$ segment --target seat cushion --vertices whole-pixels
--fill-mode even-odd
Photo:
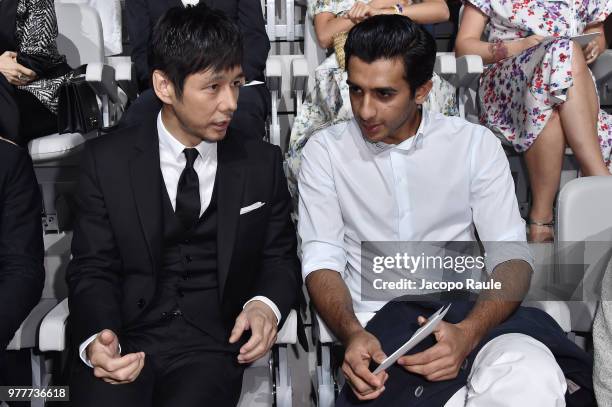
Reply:
[[[95,131],[93,134],[83,135],[79,133],[54,134],[34,139],[29,142],[28,148],[33,161],[38,162],[59,159],[70,155],[76,152],[84,143],[88,139],[95,136]]]

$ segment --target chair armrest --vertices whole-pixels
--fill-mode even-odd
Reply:
[[[320,342],[324,344],[328,344],[338,342],[338,340],[327,326],[319,314],[315,312],[315,318],[313,319],[315,331],[317,335]],[[365,327],[369,321],[376,313],[370,312],[362,312],[360,313],[356,313],[356,316],[359,321],[361,325]]]
[[[565,302],[561,301],[526,301],[521,305],[529,307],[537,308],[545,312],[551,316],[560,326],[566,333],[571,331],[571,321],[570,310],[568,306]]]
[[[456,59],[457,87],[467,87],[480,77],[484,68],[482,58],[478,55],[466,55]]]
[[[107,95],[113,103],[118,104],[125,105],[127,99],[123,100],[120,96],[118,84],[115,79],[116,77],[116,71],[112,66],[97,62],[88,64],[87,67],[85,77],[86,81],[90,83],[98,95]]]
[[[39,348],[41,352],[54,351],[63,351],[65,348],[65,333],[66,323],[69,313],[68,304],[68,300],[67,298],[62,301],[45,316],[40,326],[39,337]]]
[[[266,71],[265,73],[267,85],[270,91],[277,91],[277,97],[281,96],[280,95],[282,82],[282,66],[281,62],[279,58],[269,57],[266,61]]]
[[[291,310],[284,323],[277,335],[276,344],[293,344],[297,343],[297,314],[295,310]]]
[[[436,56],[434,68],[434,72],[435,72],[442,77],[449,78],[457,74],[457,61],[453,53],[437,53]]]
[[[7,350],[17,350],[29,348],[34,348],[36,345],[36,333],[41,321],[50,310],[57,304],[57,300],[53,299],[41,299],[39,303],[34,307],[30,313],[22,323],[10,342],[7,347]]]
[[[128,57],[114,56],[116,57],[107,57],[107,63],[115,69],[115,79],[128,96],[129,100],[135,100],[138,95],[138,89],[136,81],[135,67],[130,58]]]
[[[297,91],[305,91],[307,87],[308,81],[308,65],[306,59],[302,57],[292,59],[291,66],[292,90]]]

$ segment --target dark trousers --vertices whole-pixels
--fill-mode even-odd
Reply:
[[[236,362],[237,353],[233,348],[217,341],[187,322],[182,316],[163,320],[158,324],[142,329],[135,329],[120,336],[119,340],[124,354],[141,351],[145,352],[145,361],[143,370],[133,383],[120,385],[109,384],[95,377],[92,370],[77,357],[73,365],[70,382],[70,396],[72,406],[79,407],[111,406],[116,407],[169,407],[236,406],[240,396],[244,367]]]
[[[13,141],[20,145],[25,146],[32,139],[57,132],[57,116],[47,109],[37,98],[27,91],[21,90],[10,84],[3,75],[0,74],[0,136]]]
[[[336,407],[360,406],[377,407],[398,407],[402,406],[425,407],[443,406],[455,393],[466,384],[475,358],[485,344],[496,337],[509,333],[521,333],[530,336],[546,345],[552,352],[565,375],[580,386],[580,390],[573,393],[566,393],[566,406],[577,407],[594,406],[591,357],[567,338],[562,330],[550,316],[539,309],[524,307],[519,307],[506,321],[491,330],[468,356],[455,379],[436,382],[429,382],[422,376],[405,371],[401,366],[394,364],[387,371],[390,377],[385,384],[386,389],[378,399],[366,402],[359,402],[348,385],[344,387],[336,402]],[[417,301],[417,296],[408,301],[390,301],[369,322],[366,329],[378,338],[385,353],[389,355],[409,339],[418,328],[417,317],[421,315],[427,317],[449,301],[428,300],[428,296],[424,301]],[[456,324],[466,318],[475,303],[470,301],[451,301],[452,305],[445,317],[445,321]],[[412,354],[423,351],[435,344],[435,338],[431,335],[407,353]]]
[[[230,125],[232,133],[237,133],[247,138],[255,138],[262,139],[265,135],[265,128],[267,117],[270,113],[271,97],[269,92],[266,86],[262,84],[253,86],[241,87],[239,97],[237,104],[237,109],[234,113]],[[149,89],[141,94],[136,101],[132,104],[124,115],[120,123],[120,127],[136,125],[142,122],[154,118],[162,107],[162,103],[156,96],[153,90]]]

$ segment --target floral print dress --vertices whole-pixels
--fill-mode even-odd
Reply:
[[[346,83],[347,75],[345,71],[339,67],[335,54],[331,54],[317,68],[314,75],[315,85],[312,91],[302,105],[300,112],[296,116],[292,128],[286,159],[286,170],[290,192],[295,200],[297,196],[297,180],[301,159],[301,151],[312,134],[317,130],[343,121],[350,120],[353,116],[351,108],[348,87]],[[449,83],[434,73],[432,90],[429,95],[428,99],[424,105],[426,109],[436,111],[448,115],[458,115],[455,88]],[[308,0],[308,11],[312,21],[317,13],[329,12],[338,15],[350,10],[356,0]]]
[[[480,121],[506,140],[517,152],[523,152],[531,146],[548,122],[554,109],[566,100],[568,90],[572,85],[572,47],[569,37],[583,33],[587,25],[604,21],[612,11],[612,0],[523,0],[519,1],[503,0],[468,0],[471,4],[489,17],[487,30],[488,42],[520,39],[534,34],[548,37],[543,42],[524,51],[520,54],[486,66],[482,75],[479,89]],[[612,116],[600,109],[598,119],[598,133],[600,145],[605,164],[612,172]]]

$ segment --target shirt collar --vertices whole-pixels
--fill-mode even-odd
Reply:
[[[159,136],[159,141],[160,149],[162,148],[171,153],[174,158],[178,160],[182,158],[185,158],[183,152],[185,148],[191,148],[185,146],[180,142],[168,131],[163,122],[161,111],[159,112],[157,120],[157,128]],[[195,147],[198,151],[203,160],[208,155],[210,151],[216,147],[216,142],[208,142],[203,140]]]
[[[422,106],[421,115],[421,121],[415,135],[398,144],[388,144],[383,142],[371,143],[364,138],[369,149],[375,154],[392,149],[397,149],[407,151],[420,148],[422,146],[422,142],[428,128],[430,120],[428,111]]]

